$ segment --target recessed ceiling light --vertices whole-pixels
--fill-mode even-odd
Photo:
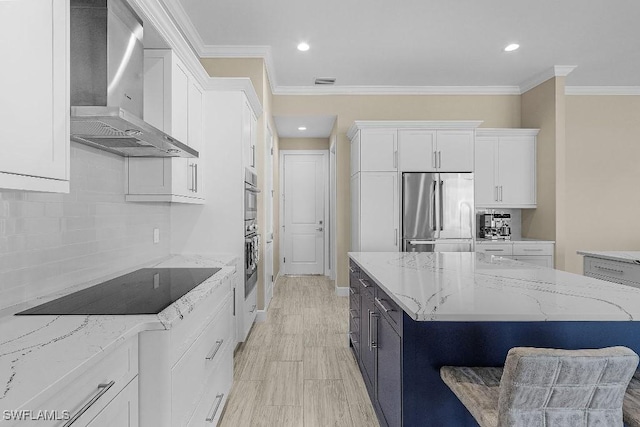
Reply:
[[[511,52],[517,50],[520,46],[519,44],[513,43],[514,44],[510,44],[504,48],[504,51],[507,52]]]
[[[310,47],[307,43],[303,42],[299,44],[298,43],[297,49],[301,51],[307,51],[311,48]]]
[[[307,128],[303,126],[299,127],[298,128],[299,131],[303,131],[307,130]]]

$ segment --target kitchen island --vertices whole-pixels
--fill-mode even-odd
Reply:
[[[502,366],[509,348],[523,346],[575,349],[624,345],[640,353],[640,289],[479,253],[392,253],[350,253],[350,342],[381,424],[392,426],[477,426],[470,414],[440,379],[439,368],[444,365],[471,366]]]

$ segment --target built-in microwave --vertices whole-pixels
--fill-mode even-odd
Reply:
[[[257,175],[250,171],[251,170],[245,169],[245,194],[244,198],[245,214],[245,221],[257,219],[257,196],[260,191],[257,187]]]

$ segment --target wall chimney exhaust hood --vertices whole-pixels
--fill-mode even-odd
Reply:
[[[143,29],[142,22],[133,10],[121,0],[71,0],[70,66],[71,92],[71,140],[127,157],[198,157],[198,152],[142,120],[143,114]]]

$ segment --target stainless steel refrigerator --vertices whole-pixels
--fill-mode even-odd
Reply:
[[[464,252],[473,250],[474,194],[473,173],[422,173],[413,172],[402,174],[402,214],[403,252]]]

